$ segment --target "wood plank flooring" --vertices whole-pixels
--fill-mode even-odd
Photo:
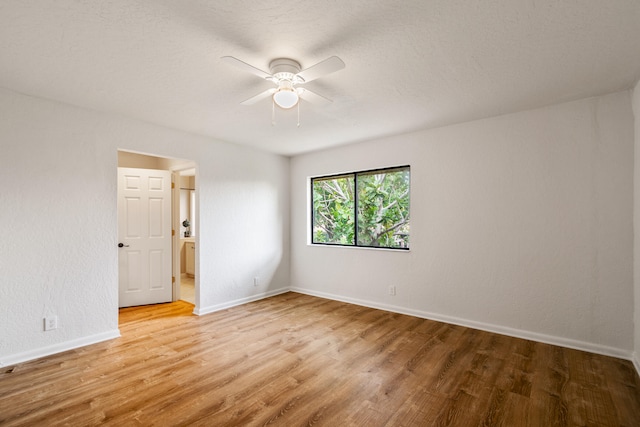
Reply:
[[[237,425],[246,426],[566,426],[640,426],[640,380],[630,362],[613,358],[294,293],[285,294],[200,317],[191,314],[193,306],[183,301],[161,305],[122,309],[120,315],[121,338],[6,368],[0,372],[0,426],[94,425],[101,424],[123,426]]]

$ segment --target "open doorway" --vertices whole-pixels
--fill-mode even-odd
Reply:
[[[196,241],[198,234],[197,223],[195,167],[182,170],[177,171],[176,184],[178,191],[179,217],[179,251],[180,265],[178,270],[180,274],[177,276],[180,299],[195,305],[195,291],[196,271],[195,267]]]
[[[168,171],[171,175],[172,186],[171,199],[171,213],[170,230],[166,231],[171,234],[171,259],[170,264],[172,279],[172,301],[184,300],[196,306],[197,294],[198,280],[196,276],[196,255],[198,227],[199,221],[197,217],[196,168],[195,162],[184,159],[177,159],[161,157],[150,154],[118,150],[118,167]]]

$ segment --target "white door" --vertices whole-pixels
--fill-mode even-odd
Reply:
[[[124,307],[168,302],[172,301],[171,206],[171,176],[170,171],[144,169],[118,168],[118,225],[119,277],[119,307]]]

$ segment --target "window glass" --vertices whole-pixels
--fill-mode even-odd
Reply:
[[[313,191],[313,242],[346,245],[354,245],[355,241],[354,182],[354,175],[315,179],[312,181]]]
[[[408,167],[397,170],[390,170],[361,173],[357,175],[357,245],[362,246],[397,248],[409,248],[409,202],[410,176]]]

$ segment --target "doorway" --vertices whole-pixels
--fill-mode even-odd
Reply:
[[[199,218],[197,217],[196,166],[195,162],[190,160],[160,157],[152,154],[118,150],[118,168],[152,169],[168,171],[171,176],[172,185],[170,214],[171,218],[169,228],[167,232],[171,234],[171,256],[170,265],[172,280],[172,301],[184,300],[195,306],[197,301],[197,290],[199,281],[196,275],[196,253]],[[187,263],[186,256],[186,249],[190,249],[189,260],[189,274],[186,274]],[[182,224],[188,219],[187,226]],[[184,247],[188,243],[190,247]]]
[[[179,255],[180,261],[178,269],[179,273],[176,277],[178,281],[179,295],[180,299],[195,305],[195,280],[196,270],[195,266],[196,254],[196,240],[198,236],[196,200],[196,186],[195,167],[178,171],[176,178],[176,186],[178,191],[179,217]]]

